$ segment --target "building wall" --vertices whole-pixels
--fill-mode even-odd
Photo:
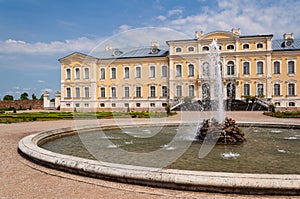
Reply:
[[[219,31],[206,34],[198,34],[196,39],[168,41],[170,55],[162,57],[141,57],[106,59],[95,58],[78,53],[73,54],[61,59],[61,91],[62,95],[61,109],[70,111],[75,110],[102,111],[150,111],[162,111],[167,103],[174,105],[181,102],[185,97],[189,97],[193,100],[202,100],[206,97],[203,93],[206,85],[211,85],[215,80],[213,73],[212,63],[210,63],[211,76],[205,76],[203,68],[204,63],[209,61],[210,45],[215,38],[220,49],[220,64],[222,65],[223,99],[238,99],[243,100],[248,96],[257,96],[281,109],[297,109],[300,105],[300,89],[299,85],[300,73],[299,67],[300,63],[300,50],[292,51],[277,50],[273,52],[272,45],[273,35],[239,36],[239,29],[232,32]],[[294,61],[294,69],[293,74],[289,74],[288,67],[288,61]],[[161,66],[168,66],[168,77],[162,77]],[[275,61],[280,62],[280,73],[275,75],[274,66]],[[168,88],[168,96],[162,97],[162,85]],[[135,73],[136,67],[141,67],[141,78],[137,78]],[[151,78],[150,66],[155,66],[155,77]],[[141,86],[141,97],[136,96],[136,87]],[[129,96],[125,97],[124,87],[129,87]],[[89,78],[85,79],[85,68],[89,68]],[[105,79],[101,79],[101,68],[105,69]],[[129,68],[129,78],[125,78],[125,68]],[[67,75],[66,69],[71,69],[70,79],[66,79]],[[151,86],[155,87],[155,96],[151,97]],[[76,98],[76,87],[80,88],[80,97]],[[75,79],[77,68],[80,72],[80,79]],[[193,73],[189,73],[189,67],[192,63],[194,68]],[[113,67],[116,71],[116,78],[111,77]],[[71,88],[71,96],[67,98],[67,88]],[[85,88],[89,88],[89,96],[85,97]],[[247,74],[244,65],[249,63],[249,71]],[[280,94],[276,93],[275,88],[280,85]],[[105,88],[105,96],[101,96],[101,88]],[[112,87],[116,88],[116,97],[112,93]],[[291,84],[294,84],[294,90],[291,95]],[[212,101],[216,96],[212,95],[212,88],[210,88]],[[232,62],[233,71],[229,70]],[[178,66],[181,68],[179,77]],[[182,92],[178,96],[180,87]]]

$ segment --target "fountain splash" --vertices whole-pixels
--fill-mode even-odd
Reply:
[[[209,79],[213,80],[215,81],[211,81],[213,90],[213,93],[215,101],[214,107],[216,111],[216,115],[215,118],[218,123],[221,124],[224,122],[225,118],[224,100],[223,89],[222,76],[221,71],[220,52],[218,44],[216,39],[214,39],[210,45],[210,53],[208,57],[209,59],[209,66],[215,66],[211,68],[215,71],[214,72],[210,74],[214,76]]]

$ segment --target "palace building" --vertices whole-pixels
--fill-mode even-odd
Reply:
[[[224,101],[233,99],[244,101],[251,96],[256,96],[260,104],[267,106],[272,104],[279,110],[287,110],[300,109],[300,40],[295,39],[292,33],[283,35],[283,39],[273,39],[273,34],[241,36],[239,28],[231,31],[217,31],[208,33],[196,32],[195,38],[182,40],[174,40],[166,42],[168,49],[163,49],[154,41],[149,47],[126,50],[108,47],[102,55],[97,57],[75,52],[58,60],[61,64],[61,93],[60,110],[67,111],[163,111],[168,104],[173,108],[181,104],[184,98],[188,97],[193,102],[202,102],[208,99],[213,100],[210,84],[215,78],[211,71],[212,67],[208,60],[212,41],[216,38],[219,49],[220,58],[219,62],[222,78]]]

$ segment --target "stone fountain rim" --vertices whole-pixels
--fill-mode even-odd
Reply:
[[[25,137],[19,141],[18,148],[19,152],[28,159],[49,167],[77,174],[116,181],[135,184],[166,188],[187,190],[196,191],[203,191],[227,193],[250,194],[300,195],[300,175],[286,174],[263,174],[241,173],[218,172],[202,171],[196,171],[158,168],[119,164],[86,159],[52,152],[38,146],[43,140],[66,134],[72,134],[79,130],[90,130],[96,127],[88,126],[84,126],[77,128],[70,127],[48,130],[36,133]],[[300,129],[300,124],[296,124],[260,122],[235,122],[240,126],[273,127],[287,128],[291,127]],[[177,122],[168,122],[160,124],[172,125],[181,124]],[[110,126],[104,125],[100,128],[115,128],[117,125]],[[149,126],[148,122],[140,124],[141,125]],[[129,127],[132,125],[125,125],[124,126]]]

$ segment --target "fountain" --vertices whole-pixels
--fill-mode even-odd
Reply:
[[[217,143],[231,144],[236,143],[241,143],[245,141],[244,134],[232,118],[225,118],[225,112],[223,100],[223,87],[221,70],[220,61],[220,51],[215,38],[210,45],[210,52],[208,56],[209,66],[215,66],[210,68],[215,72],[209,73],[210,75],[210,82],[213,92],[214,102],[213,110],[216,112],[215,117],[211,118],[212,119],[203,120],[202,127],[199,127],[195,138],[198,140],[208,142],[210,145],[204,145],[206,148],[206,152],[204,153],[200,150],[199,157],[203,157],[207,155],[207,154],[214,146],[210,144]]]

